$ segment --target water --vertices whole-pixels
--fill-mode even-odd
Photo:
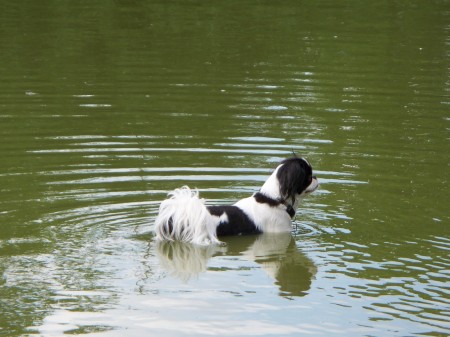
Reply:
[[[58,336],[66,334],[181,336],[186,335],[289,336],[446,336],[450,330],[450,238],[448,204],[449,10],[448,1],[320,2],[218,1],[158,2],[144,3],[123,1],[95,2],[26,1],[0,4],[0,77],[0,296],[0,336]],[[185,185],[197,187],[210,204],[229,204],[258,190],[278,162],[295,152],[309,158],[322,186],[302,204],[293,225],[293,235],[228,238],[226,247],[157,244],[153,238],[153,222],[159,203],[171,189]]]

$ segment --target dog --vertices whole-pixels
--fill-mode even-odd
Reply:
[[[244,235],[266,233],[292,232],[292,222],[300,201],[319,187],[318,179],[313,174],[312,167],[306,159],[294,156],[281,162],[265,182],[259,191],[248,197],[240,200],[233,205],[217,206],[207,206],[204,200],[199,198],[199,192],[186,186],[175,190],[169,194],[170,198],[165,200],[161,203],[155,223],[156,240],[164,241],[179,241],[201,245],[222,244],[218,237],[233,235]]]

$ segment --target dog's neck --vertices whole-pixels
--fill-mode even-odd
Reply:
[[[266,181],[263,185],[260,190],[260,192],[266,196],[276,200],[281,199],[283,198],[280,194],[280,187],[279,182],[277,176],[277,172],[279,168],[281,165],[276,168],[272,174]]]
[[[293,203],[289,200],[285,200],[280,193],[280,187],[279,182],[277,176],[277,171],[281,165],[279,165],[272,174],[266,181],[261,188],[254,196],[257,202],[266,203],[272,206],[277,206],[281,204],[286,207],[286,211],[292,218],[295,214],[298,206],[297,200]]]
[[[292,219],[294,217],[296,213],[296,209],[291,205],[284,200],[280,199],[274,199],[270,197],[267,196],[261,192],[256,192],[253,196],[257,203],[263,203],[267,204],[272,207],[277,207],[281,205],[285,206],[285,210]]]

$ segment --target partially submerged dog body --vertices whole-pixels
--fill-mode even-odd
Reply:
[[[313,175],[311,165],[304,159],[295,156],[282,161],[263,185],[260,190],[251,196],[240,200],[233,205],[225,206],[206,206],[204,199],[200,199],[198,192],[186,186],[175,190],[169,194],[170,197],[162,202],[155,223],[156,238],[160,240],[188,242],[201,245],[220,244],[218,237],[229,235],[239,235],[265,233],[274,233],[289,232],[293,229],[291,223],[301,199],[318,188],[318,179]]]

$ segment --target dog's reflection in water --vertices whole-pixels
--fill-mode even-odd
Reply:
[[[201,273],[207,270],[208,260],[215,256],[240,256],[246,259],[257,263],[273,278],[275,283],[279,287],[281,296],[304,296],[308,291],[316,272],[316,268],[312,261],[299,251],[291,234],[287,233],[266,233],[261,235],[224,237],[225,246],[218,246],[214,245],[202,246],[186,243],[178,242],[156,241],[156,250],[162,267],[174,277],[186,282],[193,277],[197,277]]]

